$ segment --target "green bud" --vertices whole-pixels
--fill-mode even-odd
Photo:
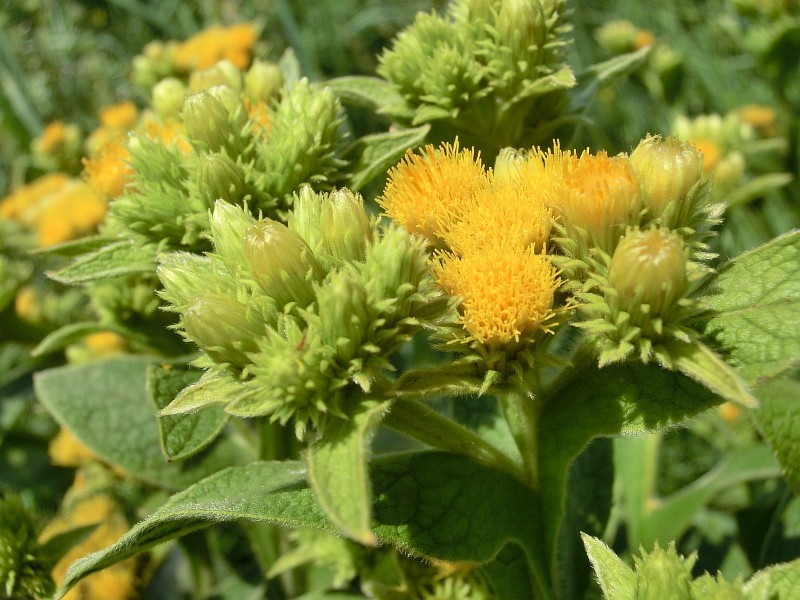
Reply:
[[[163,118],[169,118],[178,116],[182,109],[187,90],[183,82],[171,76],[160,81],[153,87],[152,96],[152,105],[157,114]]]
[[[309,186],[305,186],[295,196],[292,213],[290,213],[288,226],[307,242],[322,265],[328,270],[348,262],[361,262],[365,259],[367,245],[371,242],[374,228],[365,210],[360,196],[346,189],[337,190],[330,193],[315,193]]]
[[[245,92],[247,97],[253,102],[257,102],[261,101],[266,102],[277,96],[283,84],[283,74],[280,68],[276,64],[259,60],[255,60],[249,69],[244,79]]]
[[[535,69],[542,60],[544,53],[544,46],[549,34],[545,9],[541,0],[503,0],[496,21],[496,29],[499,43],[511,49],[511,64],[533,74]]]
[[[38,541],[40,529],[39,516],[33,511],[25,507],[19,495],[8,495],[0,500],[0,594],[7,598],[17,598],[21,599],[49,597],[53,590],[53,582],[48,573],[52,567],[47,560]]]
[[[313,282],[321,280],[325,272],[313,255],[310,249],[300,236],[280,223],[269,219],[257,222],[249,228],[244,239],[244,258],[253,276],[265,292],[274,299],[278,307],[282,308],[292,302],[303,308],[314,300]]]
[[[677,223],[679,215],[685,215],[686,211],[681,210],[681,204],[685,202],[690,190],[699,182],[702,176],[702,157],[693,144],[683,142],[672,136],[664,140],[658,136],[647,136],[639,144],[630,156],[631,165],[642,183],[643,193],[643,204],[649,211],[649,217],[654,218],[665,216],[664,225],[673,229],[687,223]]]
[[[250,363],[247,354],[257,350],[257,339],[267,324],[255,318],[253,313],[248,314],[248,308],[229,295],[205,294],[194,298],[182,315],[182,321],[187,337],[198,344],[217,363],[229,363],[241,368]]]
[[[242,78],[241,71],[234,65],[230,61],[222,60],[212,67],[208,69],[192,72],[189,81],[189,88],[191,92],[198,92],[203,90],[207,90],[215,86],[227,86],[238,92],[242,87]]]
[[[163,287],[160,296],[174,308],[178,310],[185,310],[199,295],[210,292],[235,294],[235,284],[226,272],[221,272],[208,257],[188,252],[172,252],[160,255],[157,273]]]
[[[242,167],[235,162],[225,152],[218,152],[205,154],[199,157],[197,186],[200,194],[207,203],[210,208],[216,200],[223,200],[233,204],[239,204],[247,194],[247,188]]]
[[[635,558],[636,566],[637,588],[635,598],[639,600],[685,600],[692,597],[691,592],[691,569],[697,557],[691,556],[686,559],[679,556],[672,545],[666,550],[661,549],[657,544],[653,551],[641,558]]]
[[[367,340],[369,330],[373,320],[365,286],[358,274],[350,270],[332,271],[317,289],[317,300],[322,343],[333,347],[340,365],[346,365],[359,356],[362,344]]]
[[[245,236],[255,220],[244,207],[233,205],[223,201],[216,201],[210,220],[211,236],[216,252],[224,259],[233,264],[245,264],[243,244]]]
[[[239,156],[244,146],[241,136],[241,132],[246,120],[246,115],[241,102],[238,98],[234,98],[235,92],[223,86],[218,86],[209,91],[205,91],[190,95],[184,101],[182,115],[189,139],[194,143],[210,151],[219,151],[225,148],[231,156]]]
[[[291,316],[280,319],[275,329],[268,330],[267,335],[261,342],[260,351],[252,356],[253,364],[249,370],[253,377],[244,384],[254,392],[249,398],[229,404],[225,410],[233,415],[248,416],[270,415],[271,420],[285,424],[293,418],[297,437],[301,440],[309,428],[322,434],[329,413],[341,414],[341,389],[347,382],[333,377],[332,349],[321,342],[319,333],[313,326],[303,329]]]
[[[618,292],[619,307],[630,314],[633,322],[640,326],[650,319],[658,318],[668,321],[687,288],[687,258],[681,236],[665,228],[645,230],[630,230],[620,241],[612,257],[608,275],[609,284]]]
[[[633,23],[627,20],[613,20],[605,23],[600,27],[595,36],[600,46],[614,53],[619,54],[629,52],[634,49],[636,36],[639,30]]]

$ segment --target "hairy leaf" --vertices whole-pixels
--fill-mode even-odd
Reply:
[[[157,251],[155,246],[131,241],[119,241],[105,246],[98,250],[81,256],[59,271],[49,273],[50,278],[65,284],[80,284],[98,280],[140,273],[153,273],[155,269]]]

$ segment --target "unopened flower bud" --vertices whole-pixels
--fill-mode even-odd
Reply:
[[[230,263],[245,265],[243,245],[244,239],[246,234],[255,221],[245,208],[222,201],[216,201],[210,220],[211,236],[216,252]]]
[[[512,62],[515,66],[519,65],[526,70],[530,70],[533,74],[539,63],[537,54],[543,52],[543,47],[548,37],[547,17],[543,3],[539,0],[506,0],[502,3],[497,17],[496,28],[501,43],[511,49],[512,55]]]
[[[233,204],[239,203],[247,193],[243,169],[225,153],[216,152],[202,155],[199,162],[198,181],[199,191],[210,207],[217,200],[224,200]]]
[[[241,71],[229,61],[223,59],[211,68],[192,72],[190,76],[189,83],[190,91],[195,92],[206,90],[219,85],[227,86],[237,91],[241,89],[242,85],[242,78]]]
[[[687,289],[687,259],[681,236],[665,228],[658,229],[654,228],[646,231],[635,229],[628,232],[620,241],[612,257],[608,275],[609,284],[619,293],[618,301],[621,309],[631,314],[632,320],[656,318],[668,319],[672,310]]]
[[[665,226],[675,227],[683,224],[674,222],[676,217],[684,212],[680,210],[680,206],[693,186],[702,178],[702,156],[693,144],[682,142],[677,138],[671,137],[664,139],[659,137],[647,136],[637,147],[630,156],[631,165],[642,183],[643,195],[643,205],[649,210],[648,217],[658,218],[667,212]]]
[[[303,238],[326,269],[353,261],[360,262],[364,260],[367,246],[372,239],[373,229],[360,196],[346,189],[337,190],[328,194],[315,192],[307,185],[296,195],[293,209],[289,222],[289,227]]]
[[[183,82],[173,76],[162,80],[154,86],[152,94],[152,104],[157,114],[163,118],[168,118],[175,117],[180,114],[186,94],[186,87]]]
[[[244,79],[244,84],[246,96],[253,102],[264,102],[268,101],[277,95],[283,83],[283,74],[277,64],[257,60],[253,62]]]
[[[642,560],[637,560],[637,587],[635,597],[642,600],[681,600],[693,597],[691,589],[691,567],[694,562],[694,558],[684,559],[678,555],[673,548],[664,550],[658,546]]]
[[[368,302],[367,293],[363,282],[357,274],[350,270],[332,271],[317,291],[317,299],[320,322],[321,341],[335,348],[337,357],[342,365],[346,365],[349,361],[358,356],[359,350],[366,337],[372,319]]]
[[[303,308],[315,300],[312,282],[319,281],[324,275],[324,271],[303,239],[296,233],[280,223],[269,219],[257,222],[248,229],[244,241],[244,258],[253,276],[259,283],[265,292],[274,299],[279,309],[292,302]]]
[[[211,151],[219,151],[226,148],[231,155],[238,155],[242,150],[241,130],[246,120],[246,116],[243,106],[240,111],[234,102],[232,109],[230,98],[231,94],[225,93],[225,89],[215,88],[213,93],[209,91],[200,92],[187,97],[184,102],[182,114],[188,137],[193,142],[198,144]]]
[[[221,363],[229,363],[242,368],[249,363],[247,353],[257,351],[257,342],[260,324],[247,318],[247,307],[236,301],[236,299],[226,295],[209,294],[196,297],[182,314],[182,320],[187,336],[195,342],[214,360]]]

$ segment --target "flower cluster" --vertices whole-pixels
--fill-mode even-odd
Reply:
[[[366,213],[360,198],[346,189],[320,194],[305,186],[296,196],[286,225],[268,218],[255,219],[245,210],[218,200],[211,216],[211,235],[214,251],[202,256],[181,252],[163,255],[158,273],[164,286],[163,297],[180,316],[181,333],[203,350],[206,358],[201,363],[210,369],[197,385],[187,388],[165,412],[170,413],[198,408],[190,398],[213,386],[221,393],[228,413],[249,417],[265,415],[284,424],[293,419],[298,438],[308,431],[321,433],[330,414],[344,416],[352,402],[370,391],[390,365],[386,358],[423,323],[435,318],[448,306],[429,276],[424,243],[395,226],[380,231]]]
[[[459,320],[464,329],[456,337],[485,360],[489,369],[496,369],[511,354],[533,363],[529,349],[542,332],[552,332],[564,310],[577,306],[584,318],[575,322],[598,342],[601,363],[625,359],[635,348],[644,362],[654,355],[664,364],[671,364],[657,342],[668,337],[689,342],[689,331],[679,323],[699,307],[688,297],[694,281],[708,271],[701,263],[708,256],[706,240],[722,209],[708,202],[708,185],[702,174],[702,157],[695,147],[676,140],[647,137],[630,156],[595,153],[536,149],[523,153],[510,150],[501,151],[493,170],[486,171],[470,150],[458,150],[458,144],[425,148],[420,155],[411,153],[391,171],[380,203],[390,217],[413,233],[424,235],[434,253],[434,276],[443,290],[460,301]]]

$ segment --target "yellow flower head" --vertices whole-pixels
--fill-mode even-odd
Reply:
[[[410,149],[403,160],[389,171],[387,183],[379,203],[389,217],[412,233],[422,234],[435,245],[442,246],[440,224],[448,220],[461,204],[470,201],[474,195],[488,189],[488,178],[479,157],[475,158],[473,149],[459,151],[458,140],[453,145],[444,144],[435,150],[431,144],[425,147],[422,154],[414,154]]]
[[[737,110],[736,113],[740,120],[749,125],[759,133],[764,136],[771,136],[776,134],[776,113],[774,108],[770,106],[757,104],[748,104]]]
[[[159,141],[166,146],[174,145],[185,157],[192,153],[192,147],[187,138],[184,125],[180,122],[171,120],[163,121],[148,119],[144,123],[144,130],[147,137]]]
[[[709,139],[690,139],[689,141],[695,145],[697,149],[702,155],[702,171],[705,176],[712,173],[718,164],[722,155],[722,151],[717,143]]]
[[[48,197],[64,188],[71,179],[63,173],[52,173],[43,176],[20,188],[0,202],[0,216],[17,221],[30,226],[35,224],[42,205]]]
[[[550,197],[550,202],[556,215],[570,234],[585,231],[593,244],[608,252],[612,252],[620,233],[626,226],[637,224],[642,206],[640,184],[627,156],[609,157],[603,150],[594,155],[585,150],[580,156],[570,151],[563,152],[557,147],[551,152],[539,155],[538,159],[543,161],[546,175],[542,183]]]
[[[79,467],[88,462],[96,459],[94,453],[87,447],[73,434],[67,429],[61,428],[56,436],[51,440],[48,450],[51,460],[54,465],[74,468]]]
[[[86,184],[78,179],[74,179],[59,193],[51,197],[40,214],[35,226],[38,234],[40,245],[43,247],[67,241],[91,233],[103,219],[108,205]]]
[[[132,101],[126,101],[104,108],[99,115],[100,122],[102,127],[122,132],[127,131],[133,128],[137,121],[138,113],[136,106]]]
[[[254,26],[245,23],[228,27],[218,26],[213,26],[197,34],[180,45],[175,56],[175,64],[180,70],[189,71],[213,67],[218,61],[226,59],[240,69],[246,68],[250,62],[252,49],[256,41],[256,32]]]
[[[471,196],[447,218],[442,223],[442,238],[456,254],[463,255],[482,252],[487,247],[502,247],[520,251],[532,246],[537,251],[544,251],[551,231],[552,213],[546,202],[546,198],[536,180],[528,170],[520,170],[520,176],[512,178],[491,178],[491,185],[483,192]]]
[[[42,133],[37,140],[37,148],[42,154],[49,155],[57,151],[64,143],[67,137],[67,127],[63,122],[57,121],[49,124],[43,129]]]
[[[83,175],[87,183],[98,195],[107,200],[115,198],[123,194],[125,185],[132,179],[133,171],[129,164],[130,155],[121,137],[116,140],[102,147],[95,155],[83,159],[84,170]]]
[[[551,320],[554,316],[553,305],[555,292],[561,283],[556,269],[544,255],[535,253],[533,248],[513,251],[499,247],[489,247],[480,252],[462,256],[446,253],[434,267],[434,275],[442,289],[450,295],[461,298],[460,313],[463,326],[474,340],[487,346],[499,346],[516,342],[539,331],[547,331]]]

